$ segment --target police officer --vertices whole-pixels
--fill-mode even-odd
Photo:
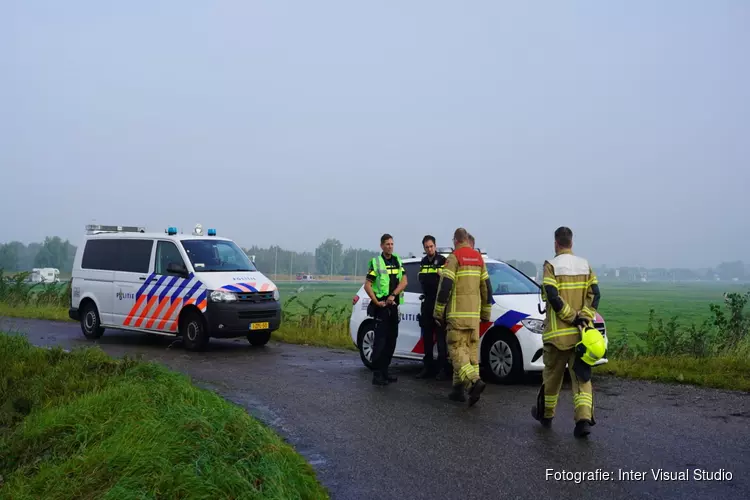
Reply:
[[[595,424],[593,412],[593,391],[590,379],[591,368],[581,360],[576,348],[581,340],[581,329],[593,323],[600,298],[597,278],[587,260],[572,253],[572,231],[566,227],[560,227],[554,233],[555,241],[554,245],[556,257],[544,263],[543,293],[547,307],[543,333],[543,382],[538,394],[536,406],[532,406],[532,416],[545,427],[549,427],[554,417],[566,366],[569,370],[572,384],[575,426],[573,434],[577,437],[586,437],[590,432],[590,427]]]
[[[368,307],[368,315],[375,319],[375,330],[372,357],[374,385],[385,385],[398,381],[396,377],[389,375],[388,371],[396,345],[398,334],[398,326],[400,319],[398,305],[403,303],[403,291],[407,285],[407,277],[400,257],[393,253],[394,244],[392,236],[387,233],[381,236],[381,247],[382,253],[370,260],[369,268],[364,287],[371,301]]]
[[[435,237],[427,234],[422,241],[423,247],[426,255],[421,260],[418,278],[422,288],[423,298],[421,306],[420,319],[421,335],[424,348],[423,369],[416,377],[420,379],[435,376],[437,380],[444,380],[448,379],[447,366],[447,355],[446,332],[444,325],[437,326],[433,314],[440,277],[439,273],[446,261],[445,257],[437,253]],[[437,365],[433,362],[433,336],[437,339],[438,354]]]
[[[487,269],[481,254],[469,245],[467,231],[463,228],[459,228],[455,231],[453,240],[455,250],[447,259],[441,274],[434,312],[436,323],[447,322],[447,340],[449,355],[453,368],[453,390],[448,397],[452,400],[465,401],[464,389],[468,389],[470,406],[476,403],[485,387],[485,383],[480,378],[478,359],[479,331],[480,321],[489,321],[492,307],[492,289]]]

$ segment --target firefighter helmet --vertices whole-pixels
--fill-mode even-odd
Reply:
[[[606,343],[604,338],[600,331],[588,325],[581,330],[581,341],[576,344],[576,349],[580,356],[580,359],[587,364],[592,366],[604,356],[606,352]]]

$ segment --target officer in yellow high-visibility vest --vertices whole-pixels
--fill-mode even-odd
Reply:
[[[407,285],[407,277],[400,257],[393,252],[394,246],[393,238],[389,233],[381,236],[381,254],[371,259],[364,287],[371,301],[368,307],[368,315],[375,319],[375,330],[372,357],[374,385],[387,385],[392,382],[396,382],[397,378],[388,374],[389,367],[396,347],[398,334],[399,314],[398,305],[403,303],[403,292]]]
[[[542,338],[543,342],[543,382],[537,397],[537,403],[532,409],[532,416],[546,427],[550,426],[555,412],[566,366],[569,370],[572,382],[575,427],[574,432],[575,437],[586,437],[590,432],[590,426],[595,425],[592,384],[590,380],[592,359],[588,355],[584,361],[577,346],[581,348],[581,328],[586,328],[587,337],[583,344],[595,345],[594,339],[587,336],[597,331],[589,328],[594,321],[601,294],[599,290],[597,277],[587,260],[572,253],[572,231],[566,227],[560,227],[555,232],[555,258],[544,262],[543,286],[542,293],[546,302],[546,316]]]

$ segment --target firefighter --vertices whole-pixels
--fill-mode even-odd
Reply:
[[[590,358],[585,363],[581,357],[588,345],[594,345],[588,337],[582,350],[575,349],[582,346],[581,330],[586,329],[587,336],[590,335],[601,296],[597,278],[587,260],[572,253],[572,231],[567,227],[560,227],[554,232],[556,257],[544,263],[543,286],[542,293],[546,303],[546,315],[543,334],[543,382],[537,397],[537,404],[532,407],[532,416],[545,427],[550,427],[554,417],[565,370],[567,364],[571,376],[574,410],[574,436],[585,437],[590,433],[590,427],[595,425]]]
[[[490,321],[492,295],[489,276],[483,259],[480,253],[469,246],[467,229],[459,228],[454,233],[453,241],[455,250],[448,258],[442,271],[433,315],[438,325],[446,324],[449,356],[453,367],[453,389],[448,398],[455,401],[465,401],[465,388],[469,395],[469,406],[473,406],[479,399],[480,395],[485,388],[485,384],[480,377],[478,362],[478,350],[480,321]]]
[[[421,305],[420,318],[421,335],[424,348],[423,369],[416,377],[420,379],[434,376],[438,380],[444,380],[448,379],[447,366],[447,355],[446,332],[444,325],[436,326],[433,314],[441,271],[446,261],[445,257],[437,253],[436,240],[432,235],[425,235],[422,242],[426,256],[421,259],[418,278],[422,288],[423,298]],[[433,360],[433,335],[436,339],[438,351],[437,365]]]
[[[389,375],[388,371],[396,346],[400,316],[398,305],[403,303],[403,292],[407,285],[407,277],[400,257],[393,253],[394,243],[391,234],[383,234],[381,238],[381,254],[371,259],[364,287],[371,301],[368,307],[368,315],[375,319],[375,335],[372,355],[373,373],[373,384],[382,386],[397,381],[396,377]]]

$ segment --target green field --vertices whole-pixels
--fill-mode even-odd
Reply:
[[[698,324],[711,317],[710,304],[722,304],[724,300],[723,296],[725,292],[741,292],[750,290],[750,285],[703,283],[634,283],[630,284],[602,283],[601,288],[602,296],[599,311],[606,321],[609,335],[616,338],[625,329],[630,332],[642,332],[647,329],[650,309],[654,309],[657,318],[663,318],[665,322],[677,314],[680,324],[688,326],[692,323]],[[341,282],[335,283],[292,283],[280,282],[278,286],[284,302],[296,294],[306,305],[325,294],[333,295],[322,300],[319,305],[330,305],[333,310],[351,306],[352,298],[362,283],[354,281],[350,283]],[[289,307],[289,311],[298,311],[302,309],[292,302]]]

